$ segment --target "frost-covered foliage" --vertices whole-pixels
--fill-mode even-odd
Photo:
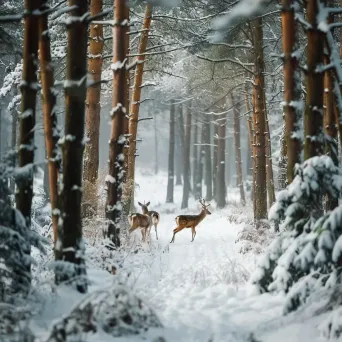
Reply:
[[[31,275],[29,269],[34,260],[24,251],[29,251],[33,245],[44,254],[44,240],[35,232],[27,228],[24,218],[21,213],[12,206],[11,193],[8,185],[10,177],[13,175],[13,167],[15,156],[11,153],[4,162],[0,164],[0,296],[0,300],[7,302],[11,301],[12,293],[25,292],[30,288]]]
[[[323,287],[330,288],[341,282],[342,256],[342,206],[337,207],[333,211],[323,214],[321,209],[323,195],[327,194],[337,199],[342,191],[342,170],[334,165],[330,157],[326,156],[312,158],[304,162],[301,166],[297,167],[295,179],[287,188],[279,193],[276,202],[272,207],[269,214],[271,220],[283,221],[280,227],[286,231],[278,236],[271,244],[259,262],[257,270],[251,277],[251,282],[257,285],[261,292],[268,291],[283,292],[288,293],[284,311],[286,313],[297,309],[299,305],[306,302],[312,293]]]
[[[141,300],[120,286],[117,286],[106,291],[95,292],[90,295],[73,309],[70,314],[62,319],[53,326],[48,342],[61,342],[81,340],[85,340],[85,334],[94,334],[103,332],[114,337],[125,336],[133,334],[137,334],[153,327],[161,327],[160,321],[150,308],[145,305]]]

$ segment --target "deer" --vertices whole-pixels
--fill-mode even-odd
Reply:
[[[180,215],[175,218],[175,219],[177,226],[173,231],[173,235],[172,239],[169,243],[174,243],[175,237],[176,234],[185,228],[191,228],[192,232],[192,238],[191,242],[193,242],[196,235],[196,227],[206,216],[207,215],[211,215],[211,213],[207,208],[211,205],[209,204],[205,204],[205,201],[201,198],[199,198],[199,201],[202,207],[200,214],[196,215]]]
[[[156,238],[158,240],[157,228],[160,218],[160,216],[158,212],[154,211],[149,211],[148,208],[149,204],[150,206],[150,202],[145,203],[145,200],[143,204],[139,202],[138,203],[139,205],[142,209],[142,213],[149,216],[151,219],[151,225],[149,231],[149,235],[150,233],[150,231],[153,224],[155,228]]]
[[[131,233],[135,230],[139,228],[141,229],[142,237],[142,241],[145,242],[146,240],[146,236],[150,227],[151,227],[151,219],[149,215],[134,213],[135,214],[130,214],[128,217],[128,221],[130,226],[129,233]]]

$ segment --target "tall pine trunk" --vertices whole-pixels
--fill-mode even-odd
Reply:
[[[103,58],[103,48],[104,44],[103,39],[103,29],[102,25],[96,24],[90,24],[90,35],[88,66],[88,71],[92,78],[92,80],[95,84],[91,86],[87,89],[86,106],[86,123],[85,130],[88,141],[85,146],[84,161],[84,169],[83,178],[84,182],[90,182],[89,186],[85,187],[88,191],[95,192],[96,196],[97,189],[96,185],[98,177],[99,159],[99,145],[100,123],[100,118],[101,106],[100,102],[101,96],[101,78]],[[102,12],[102,0],[90,0],[90,10],[92,17]],[[86,213],[96,213],[97,207],[97,202],[88,203],[92,210]],[[93,199],[95,195],[85,194],[85,197]]]
[[[194,119],[193,124],[193,142],[192,147],[193,145],[192,154],[193,152],[192,161],[192,184],[193,194],[196,200],[196,198],[198,198],[196,186],[197,177],[198,153],[198,122],[197,120],[195,121]]]
[[[323,32],[318,29],[318,21],[319,5],[318,1],[308,1],[306,4],[307,20],[310,25],[310,29],[307,30],[307,56],[306,85],[306,101],[304,127],[305,134],[304,155],[305,160],[315,156],[324,154],[323,112],[323,97],[324,93],[323,72],[316,72],[316,68],[323,65],[324,37]]]
[[[185,155],[184,157],[185,149],[185,129],[184,124],[183,107],[181,103],[179,106],[179,120],[177,120],[178,124],[180,142],[181,156],[182,157],[181,162],[181,169],[183,177],[183,186],[184,184],[184,165]]]
[[[40,73],[42,88],[42,105],[44,121],[44,130],[46,150],[47,166],[44,173],[44,178],[45,180],[48,172],[48,181],[49,197],[51,205],[53,234],[53,238],[54,244],[57,240],[58,220],[59,213],[58,202],[58,193],[57,184],[61,163],[58,151],[58,141],[59,137],[57,116],[56,109],[56,93],[54,90],[54,71],[51,59],[51,54],[50,39],[48,29],[48,24],[47,9],[48,11],[47,1],[44,1],[42,8],[42,13],[39,19],[39,45]]]
[[[326,140],[325,149],[326,154],[331,157],[335,165],[338,166],[338,152],[337,131],[335,113],[334,111],[338,109],[335,105],[335,98],[333,90],[334,86],[332,76],[332,70],[327,70],[324,74],[324,127]],[[325,207],[326,211],[332,210],[338,206],[338,199],[333,198],[327,193],[325,203]],[[330,65],[330,60],[329,56],[324,56],[324,65]]]
[[[169,145],[168,176],[167,192],[166,199],[166,203],[173,203],[174,187],[174,161],[175,139],[175,105],[174,100],[171,100],[170,110],[170,114]]]
[[[204,155],[205,161],[204,160],[205,166],[205,173],[206,195],[206,201],[211,201],[213,197],[212,190],[212,184],[213,186],[212,177],[212,168],[210,138],[210,123],[209,119],[206,119],[204,126],[203,140],[205,156]]]
[[[274,183],[273,168],[272,155],[271,142],[269,125],[268,120],[266,107],[265,107],[266,129],[266,137],[265,135],[266,142],[266,168],[267,184],[267,188],[269,207],[271,207],[275,201],[275,190]],[[266,98],[264,102],[266,106]]]
[[[217,186],[217,164],[218,144],[218,139],[217,141],[218,131],[219,125],[218,125],[215,120],[216,118],[213,114],[213,121],[212,119],[213,125],[213,140],[212,138],[213,146],[213,156],[212,171],[213,191],[213,197],[216,198]]]
[[[175,185],[182,185],[182,166],[183,162],[181,145],[180,138],[179,130],[177,131],[176,129],[175,138],[175,168],[176,178]]]
[[[87,21],[81,20],[87,12],[87,2],[80,0],[69,0],[69,6],[73,8],[70,14],[70,21],[68,25],[68,43],[66,80],[64,88],[66,109],[65,114],[65,134],[62,146],[63,158],[62,162],[63,168],[63,184],[61,196],[61,214],[62,220],[58,233],[58,237],[56,245],[56,258],[73,265],[72,270],[68,267],[57,275],[57,282],[69,281],[77,277],[76,284],[78,291],[86,293],[87,285],[85,278],[86,273],[84,255],[84,244],[82,236],[81,208],[82,188],[82,174],[84,143],[85,103],[86,96],[87,64],[87,50],[88,26]]]
[[[141,88],[143,76],[143,72],[145,59],[145,55],[152,16],[152,8],[150,4],[147,4],[145,12],[144,21],[140,38],[138,50],[137,64],[135,69],[134,82],[132,93],[132,101],[130,106],[129,133],[128,158],[128,165],[126,182],[127,182],[126,186],[128,193],[126,196],[129,203],[132,198],[134,191],[135,160],[136,154],[136,142],[138,125],[141,96]]]
[[[21,170],[20,175],[16,175],[16,183],[17,187],[16,196],[16,207],[22,214],[25,220],[27,230],[31,230],[31,210],[33,194],[34,154],[34,139],[36,112],[36,98],[38,86],[37,81],[38,47],[38,17],[36,14],[40,9],[40,1],[36,0],[26,0],[25,5],[24,32],[23,65],[21,91],[22,95],[21,102],[21,110],[19,132],[18,165]],[[26,240],[22,249],[26,255],[27,262],[22,266],[27,274],[28,279],[30,279],[31,268],[30,253],[30,244]]]
[[[298,69],[299,67],[298,54],[296,53],[297,37],[297,24],[295,18],[294,6],[295,2],[294,0],[282,0],[282,31],[283,41],[284,67],[284,111],[286,128],[285,129],[285,140],[282,145],[282,156],[284,160],[284,163],[287,162],[287,179],[285,184],[292,182],[294,177],[294,167],[296,163],[300,163],[301,144],[302,144],[301,138],[299,133],[300,129],[299,125],[301,118],[301,111],[300,104],[301,98],[299,73]],[[285,158],[285,151],[286,153],[286,161]]]
[[[225,172],[225,150],[226,140],[225,142],[226,136],[226,113],[219,116],[218,124],[217,153],[217,164],[216,187],[216,191],[215,196],[218,209],[225,207],[226,203],[226,198],[225,200],[226,195]],[[224,109],[220,106],[221,111]]]
[[[115,0],[114,18],[114,22],[122,24],[114,26],[113,33],[113,86],[111,120],[111,129],[109,147],[109,172],[106,180],[108,189],[107,193],[106,210],[106,216],[109,221],[107,234],[116,248],[120,246],[120,221],[122,214],[122,194],[124,178],[124,146],[126,142],[125,133],[126,108],[127,100],[127,84],[126,69],[127,61],[125,51],[125,37],[127,29],[124,26],[129,24],[125,19],[127,14],[127,10],[125,0]]]
[[[181,207],[182,209],[187,208],[188,208],[188,204],[189,194],[191,189],[190,182],[190,154],[191,132],[191,103],[186,104],[186,130],[184,140],[184,175],[183,194]]]
[[[287,148],[285,127],[285,123],[284,123],[280,139],[280,153],[278,167],[279,171],[278,172],[278,190],[282,190],[285,189],[288,184],[287,169],[288,162],[287,159]]]
[[[265,89],[264,74],[265,70],[264,63],[263,40],[262,18],[258,18],[253,21],[254,46],[255,68],[255,74],[253,88],[254,95],[253,108],[253,126],[255,137],[254,145],[255,149],[254,158],[254,172],[255,174],[253,182],[254,190],[254,218],[257,224],[267,217],[267,203],[266,180],[266,141],[265,137],[266,127],[265,104],[264,87]]]
[[[234,134],[235,148],[236,166],[238,182],[238,186],[240,190],[240,198],[242,205],[245,205],[245,194],[243,185],[242,164],[241,156],[240,137],[240,113],[238,108],[236,104],[235,103],[233,93],[231,93],[231,100],[233,108],[234,114]]]

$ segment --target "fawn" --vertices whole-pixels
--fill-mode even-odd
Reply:
[[[129,233],[131,233],[135,230],[139,228],[141,229],[142,237],[142,241],[145,242],[148,231],[151,226],[151,220],[150,216],[143,214],[135,213],[128,215],[128,219],[130,226]]]
[[[153,224],[155,228],[156,238],[158,240],[157,228],[160,218],[160,216],[158,212],[154,211],[149,211],[148,208],[150,202],[145,203],[145,200],[143,204],[139,202],[138,201],[139,207],[140,205],[142,209],[142,213],[149,216],[151,219],[151,225],[149,231],[149,235],[152,226]]]
[[[204,200],[200,198],[199,201],[202,207],[201,213],[197,215],[180,215],[175,218],[177,226],[173,231],[173,235],[172,239],[169,243],[173,243],[175,239],[175,235],[179,232],[185,228],[191,228],[192,232],[192,238],[191,242],[193,242],[196,235],[196,231],[195,229],[196,227],[206,216],[211,214],[211,212],[207,209],[210,204],[206,205]]]

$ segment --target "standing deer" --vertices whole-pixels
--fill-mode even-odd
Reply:
[[[158,241],[157,227],[159,222],[160,216],[158,212],[154,211],[150,211],[149,212],[148,207],[150,203],[151,202],[147,202],[146,205],[144,200],[144,204],[138,202],[139,206],[141,206],[142,210],[142,213],[149,216],[151,219],[151,226],[149,230],[149,235],[152,226],[153,224],[155,228],[156,238]]]
[[[193,242],[196,235],[196,231],[195,229],[198,224],[207,216],[205,215],[211,215],[211,212],[207,209],[210,204],[206,205],[204,200],[200,198],[199,201],[202,207],[202,211],[197,215],[180,215],[175,218],[177,226],[173,231],[173,235],[172,239],[169,243],[173,243],[175,239],[175,235],[179,232],[185,228],[191,228],[192,232],[192,238],[191,242]]]
[[[131,228],[129,229],[129,233],[131,233],[135,230],[139,228],[141,229],[142,237],[142,241],[145,242],[146,240],[146,236],[150,227],[151,227],[151,220],[150,216],[142,214],[136,213],[128,215],[128,220]]]

